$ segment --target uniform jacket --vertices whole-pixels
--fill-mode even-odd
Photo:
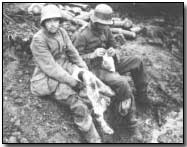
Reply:
[[[45,92],[48,93],[48,94],[55,89],[56,85],[59,83],[65,83],[70,85],[71,86],[73,80],[76,80],[71,76],[74,66],[76,65],[82,68],[87,68],[86,64],[79,55],[78,51],[76,50],[68,36],[66,31],[63,29],[61,27],[55,35],[50,34],[43,28],[35,34],[32,41],[30,46],[34,59],[36,63],[36,67],[33,74],[31,81],[31,84],[44,78],[46,79],[47,77],[47,84],[43,83],[44,85],[42,86],[48,86],[49,90]],[[42,89],[44,87],[39,87]]]
[[[106,28],[102,34],[101,34],[94,30],[94,29],[91,24],[88,24],[87,26],[76,33],[73,38],[73,42],[75,46],[78,50],[80,54],[86,62],[89,67],[89,68],[98,67],[101,65],[101,60],[103,60],[99,57],[98,57],[94,59],[90,60],[90,53],[94,52],[95,49],[99,48],[103,48],[107,49],[110,47],[119,48],[119,47],[113,36],[112,32],[111,32],[109,27]]]

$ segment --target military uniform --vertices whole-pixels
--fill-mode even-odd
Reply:
[[[59,102],[67,105],[70,109],[73,116],[74,122],[83,134],[87,142],[92,143],[100,143],[101,139],[96,129],[91,116],[89,108],[87,106],[87,102],[82,98],[78,96],[77,92],[84,87],[83,83],[78,81],[81,77],[82,71],[89,69],[84,61],[83,61],[78,52],[73,45],[67,33],[64,29],[59,27],[60,23],[62,20],[61,14],[62,16],[61,10],[55,5],[50,4],[42,8],[41,14],[41,18],[40,22],[41,28],[33,37],[30,47],[34,58],[36,63],[36,67],[33,74],[31,81],[31,91],[34,95],[39,96],[53,95],[53,97]]]
[[[111,87],[117,94],[116,99],[117,97],[118,101],[122,101],[128,98],[132,98],[131,112],[135,112],[135,104],[131,89],[129,85],[125,76],[122,76],[127,72],[131,72],[137,91],[142,91],[146,89],[146,76],[144,71],[144,67],[142,61],[139,57],[120,57],[118,53],[114,56],[114,59],[117,72],[110,72],[104,69],[102,69],[101,65],[102,59],[101,57],[97,57],[93,59],[91,57],[92,51],[93,53],[95,49],[99,48],[103,48],[107,49],[110,47],[116,48],[114,49],[120,48],[116,42],[111,32],[109,27],[105,27],[107,28],[102,32],[104,33],[98,33],[98,32],[94,30],[93,24],[90,23],[90,24],[82,29],[74,36],[73,41],[73,42],[75,46],[78,50],[80,54],[86,62],[90,70],[95,73],[97,77],[98,77],[105,83]]]
[[[80,130],[84,131],[88,131],[92,125],[92,118],[87,107],[87,105],[82,102],[81,98],[77,96],[76,92],[71,88],[73,83],[75,79],[72,76],[73,71],[78,65],[78,67],[87,69],[86,63],[82,60],[77,51],[72,44],[65,30],[60,28],[57,33],[53,35],[49,34],[43,27],[41,30],[34,35],[31,45],[31,50],[36,63],[36,67],[33,74],[31,81],[31,91],[34,95],[39,96],[44,96],[53,94],[56,99],[57,100],[69,106],[73,113],[74,121]]]

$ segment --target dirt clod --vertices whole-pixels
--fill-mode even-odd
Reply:
[[[11,136],[8,141],[8,143],[17,143],[17,141],[16,137],[12,136]]]

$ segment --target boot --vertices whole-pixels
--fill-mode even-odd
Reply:
[[[88,143],[101,143],[101,138],[96,129],[94,124],[93,122],[89,130],[87,130],[89,131],[84,134],[85,138]]]
[[[136,127],[130,128],[129,129],[131,136],[131,138],[137,140],[138,142],[142,142],[143,138],[143,137],[137,126]]]
[[[138,119],[136,119],[135,114],[136,113],[131,112],[133,113],[128,114],[127,118],[128,126],[130,133],[132,136],[132,138],[136,139],[138,141],[142,141],[143,138],[142,135],[139,130],[138,127],[139,126]]]

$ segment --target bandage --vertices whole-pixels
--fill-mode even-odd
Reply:
[[[113,57],[109,56],[108,53],[105,53],[105,55],[103,57],[102,67],[107,70],[111,72],[115,72],[115,66]]]

